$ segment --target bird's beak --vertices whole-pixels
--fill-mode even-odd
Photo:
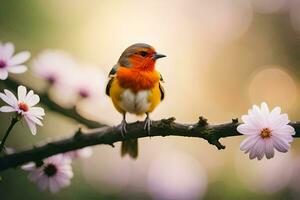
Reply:
[[[156,60],[160,58],[166,57],[166,55],[155,53],[152,58],[154,59],[152,60]]]

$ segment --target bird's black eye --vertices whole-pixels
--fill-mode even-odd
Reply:
[[[149,54],[145,51],[142,51],[138,53],[140,54],[140,55],[144,57],[145,57]]]

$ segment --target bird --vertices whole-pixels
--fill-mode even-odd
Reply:
[[[161,58],[166,57],[165,55],[157,53],[153,47],[144,43],[137,43],[126,48],[119,58],[117,64],[114,65],[109,73],[108,78],[109,79],[106,88],[106,95],[110,97],[114,107],[123,117],[119,127],[122,137],[124,138],[127,131],[126,113],[130,113],[139,116],[146,114],[146,117],[144,121],[144,128],[150,136],[151,123],[150,114],[160,103],[164,99],[165,95],[164,89],[162,85],[163,79],[161,75],[155,68],[156,61]],[[136,159],[138,155],[138,143],[137,139],[130,139],[122,142],[121,149],[121,155],[122,157],[128,154],[131,158]]]

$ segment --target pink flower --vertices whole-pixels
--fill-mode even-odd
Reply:
[[[23,166],[22,167],[23,170],[29,171],[29,177],[28,177],[30,181],[37,183],[38,187],[43,191],[47,189],[48,188],[52,193],[56,193],[57,192],[62,188],[70,185],[70,180],[73,176],[73,173],[71,165],[71,160],[66,158],[61,154],[60,154],[48,158],[44,160],[42,165],[37,167],[35,163],[30,163]]]
[[[242,134],[246,135],[248,137],[240,144],[240,149],[246,153],[249,153],[249,158],[252,159],[256,158],[260,161],[265,155],[267,159],[274,157],[274,148],[280,152],[287,152],[293,139],[292,135],[294,135],[295,131],[293,127],[287,124],[290,122],[287,114],[281,114],[281,107],[276,107],[270,112],[268,107],[266,103],[262,103],[260,108],[254,104],[253,108],[248,111],[248,115],[243,115],[242,118],[244,124],[242,124],[237,127],[237,131]]]
[[[91,156],[93,152],[92,153],[92,148],[88,147],[87,147],[80,149],[64,153],[63,155],[71,159],[83,158],[87,158]]]
[[[62,92],[61,90],[60,92],[62,96],[68,95],[66,96],[73,96],[74,101],[75,100],[79,98],[78,97],[82,99],[95,99],[99,100],[99,98],[103,98],[104,90],[104,84],[106,80],[106,76],[104,72],[101,70],[99,66],[88,64],[84,64],[80,65],[80,63],[77,67],[72,70],[72,76],[68,76],[64,79],[64,83],[69,93],[68,93],[65,88]]]
[[[202,199],[206,192],[207,188],[207,175],[200,162],[196,159],[190,155],[181,152],[171,151],[166,153],[161,153],[150,163],[147,177],[148,181],[148,190],[153,199],[170,200],[191,200]]]
[[[0,107],[0,112],[15,112],[24,118],[28,125],[33,135],[35,135],[37,131],[36,124],[40,126],[44,125],[41,123],[41,119],[42,121],[44,114],[45,116],[44,109],[39,107],[35,107],[35,106],[40,100],[39,96],[37,95],[31,90],[27,93],[27,89],[23,86],[19,86],[18,89],[18,98],[16,98],[14,94],[8,90],[4,89],[4,93],[0,93],[0,97],[4,102],[8,104],[8,105]]]
[[[50,83],[59,86],[64,79],[69,76],[73,76],[72,73],[73,69],[76,64],[72,56],[69,54],[63,51],[57,50],[45,50],[36,57],[33,62],[33,69],[37,76],[38,76],[46,80]]]
[[[2,44],[0,41],[0,79],[3,80],[7,79],[8,75],[8,72],[12,73],[16,73],[16,74],[25,72],[26,70],[27,72],[27,67],[22,63],[26,62],[30,57],[30,53],[28,51],[24,51],[19,53],[15,55],[13,55],[14,53],[14,45],[11,43],[6,43]]]

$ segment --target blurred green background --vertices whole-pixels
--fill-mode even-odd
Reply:
[[[115,63],[124,49],[133,43],[144,42],[153,45],[159,53],[165,53],[168,57],[157,64],[157,68],[165,78],[166,99],[153,114],[154,119],[175,116],[179,122],[195,122],[200,115],[206,116],[210,123],[227,122],[246,113],[252,104],[259,104],[264,100],[272,107],[278,105],[295,121],[300,120],[299,88],[300,84],[300,5],[298,0],[218,0],[214,1],[204,0],[178,0],[154,1],[120,0],[53,0],[49,1],[27,0],[0,0],[0,42],[10,41],[15,44],[17,51],[28,50],[32,53],[32,59],[44,49],[61,49],[69,52],[81,61],[95,64],[106,74]],[[119,153],[120,143],[114,149],[109,146],[95,146],[93,157],[76,161],[73,165],[75,174],[70,187],[63,189],[57,194],[39,191],[34,183],[28,182],[26,172],[14,168],[1,173],[0,190],[0,200],[29,198],[34,199],[181,199],[182,195],[187,199],[299,199],[300,189],[298,138],[293,142],[290,152],[286,154],[277,154],[273,159],[260,161],[251,160],[238,149],[243,137],[222,139],[227,149],[219,151],[205,141],[192,138],[158,137],[140,139],[140,155],[138,161],[133,161],[128,158],[121,159]],[[8,139],[7,145],[17,149],[28,148],[41,141],[66,137],[79,127],[74,121],[47,110],[44,125],[35,137],[31,135],[25,123],[18,125]],[[82,114],[89,118],[108,124],[118,124],[122,118],[113,108],[108,98],[104,96],[98,100],[99,105],[91,102],[81,108]],[[27,73],[13,77],[32,87],[42,89],[45,84],[31,73]],[[5,130],[9,122],[9,115],[0,113],[0,129]],[[100,79],[98,84],[104,87],[106,82]],[[130,122],[138,119],[132,116]]]

